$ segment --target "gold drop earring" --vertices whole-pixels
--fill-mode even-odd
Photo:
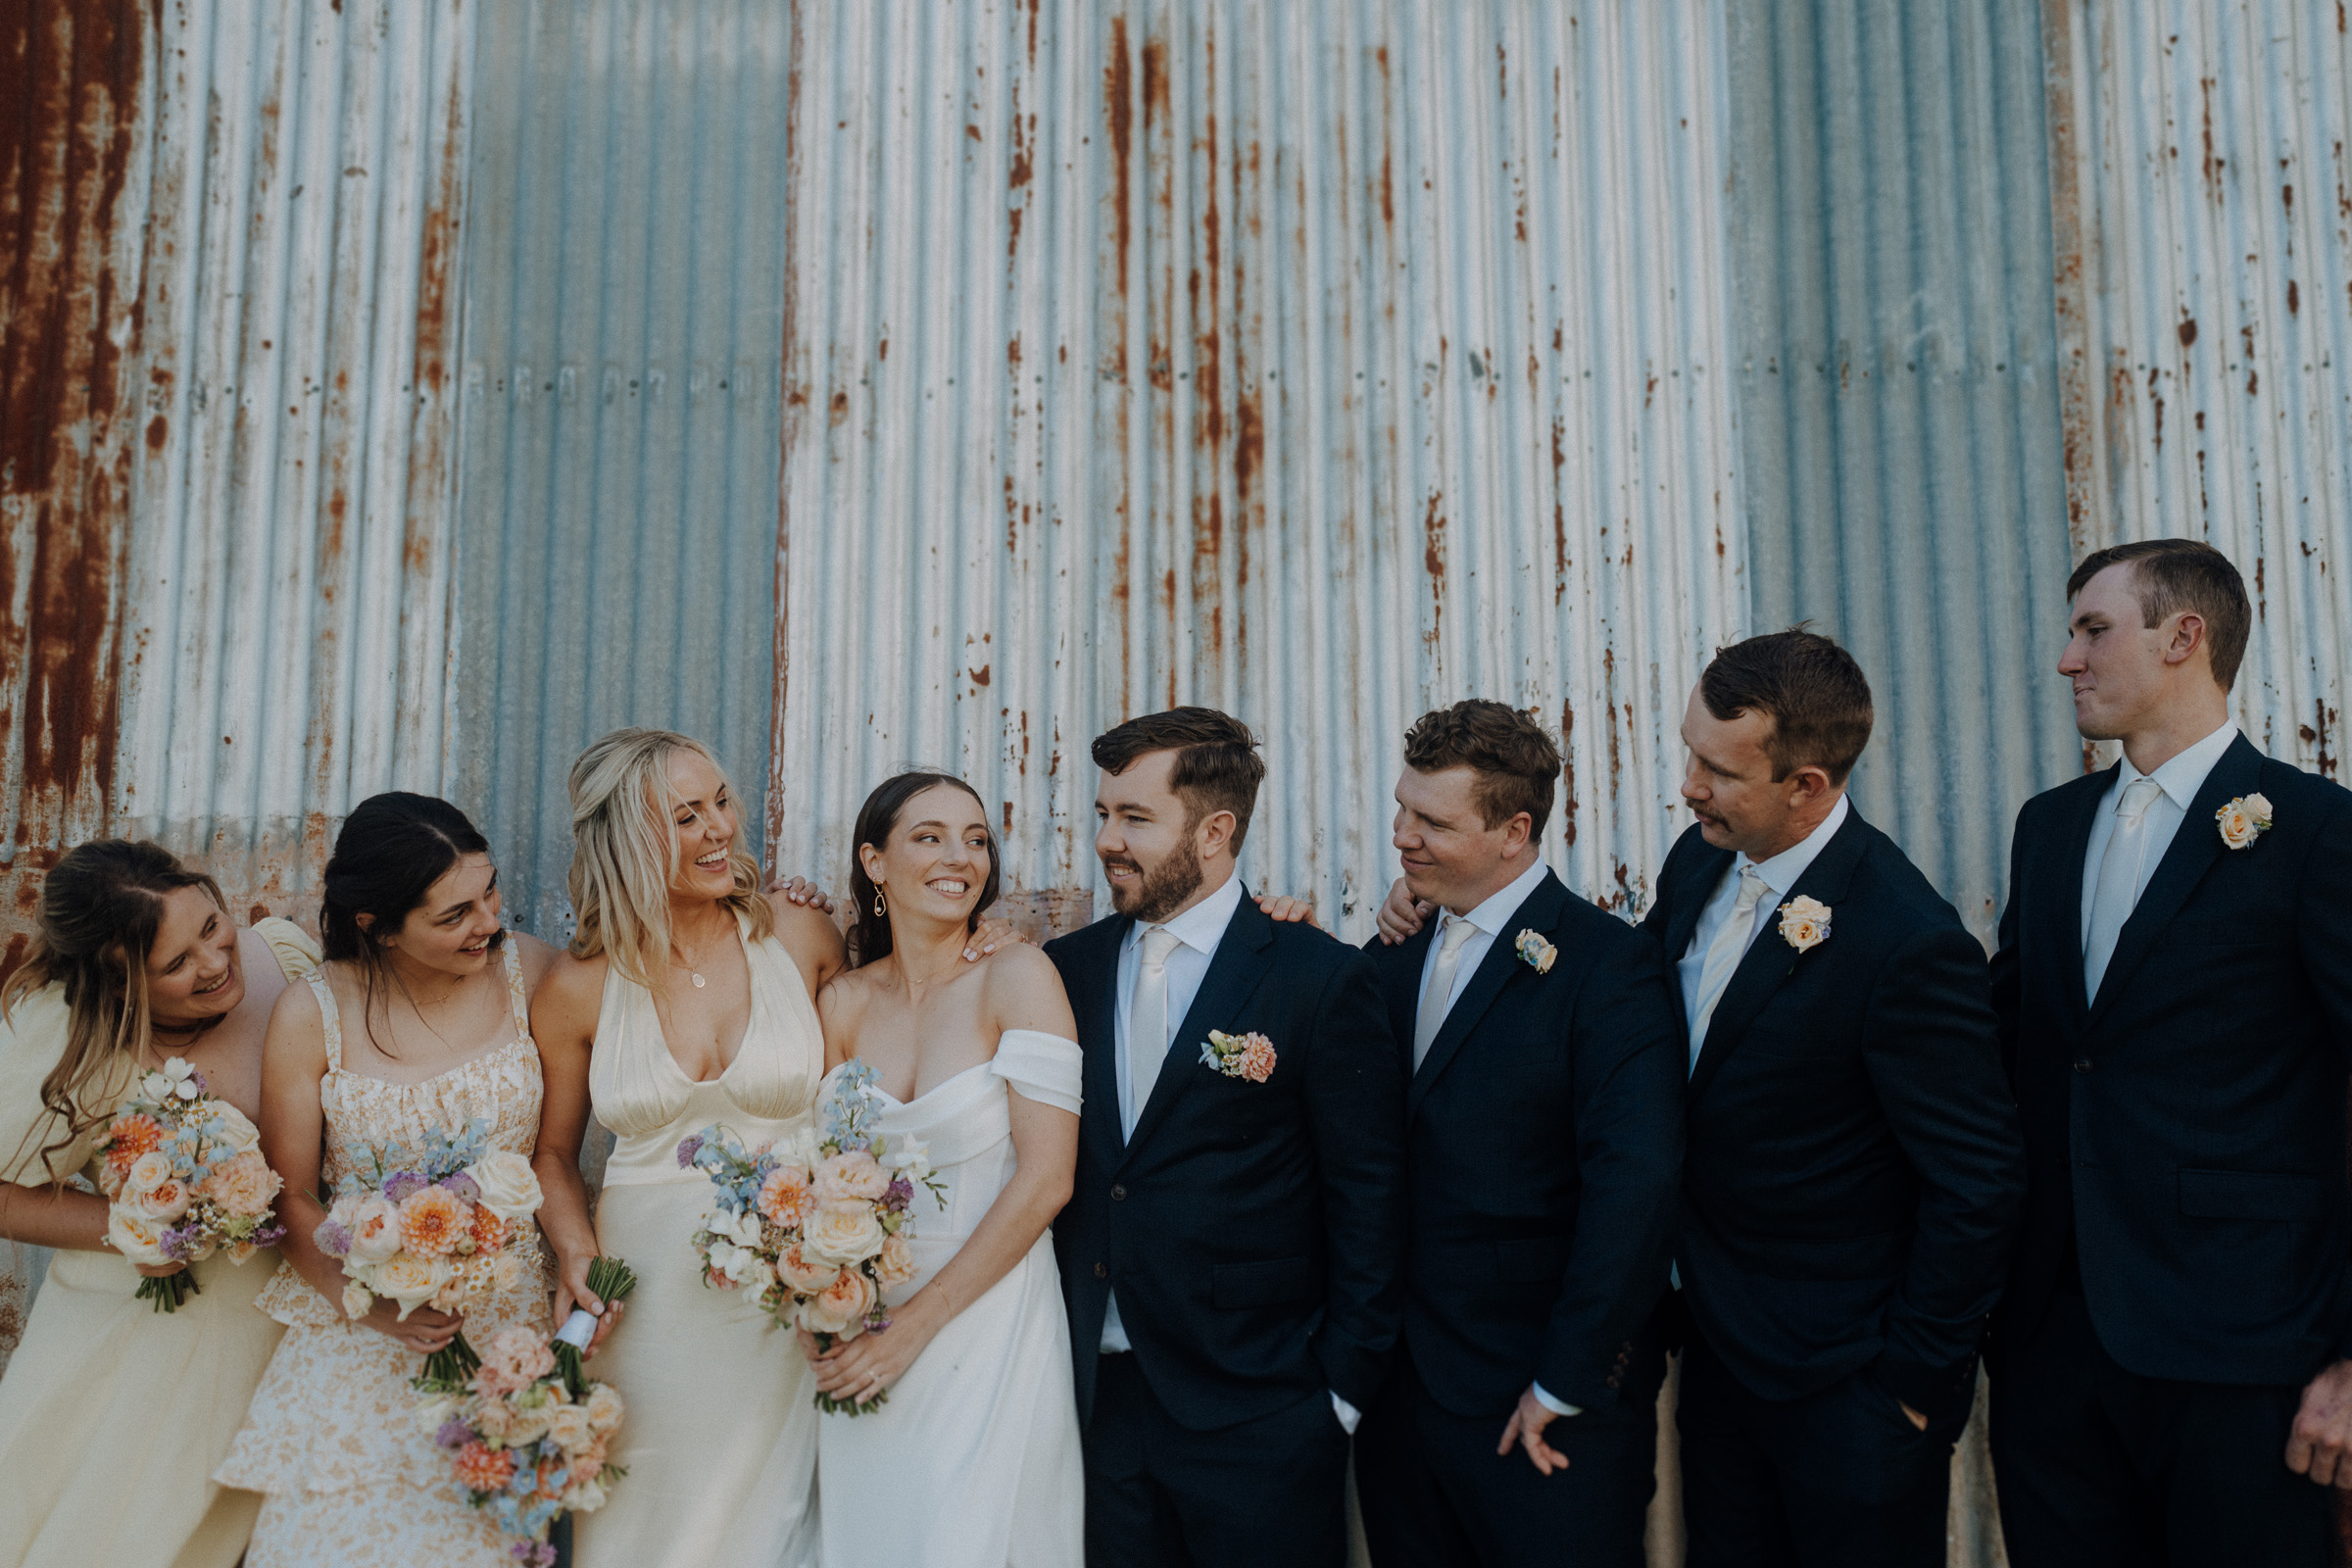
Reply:
[[[879,918],[886,913],[885,900],[881,886],[877,885],[874,898],[873,912]]]

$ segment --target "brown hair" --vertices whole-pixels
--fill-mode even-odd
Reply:
[[[1404,741],[1404,761],[1418,772],[1434,772],[1464,764],[1478,773],[1472,794],[1488,829],[1498,828],[1522,811],[1530,815],[1530,839],[1539,838],[1547,822],[1562,767],[1560,754],[1542,726],[1526,713],[1494,701],[1471,699],[1424,714],[1408,729]]]
[[[1236,819],[1231,848],[1238,858],[1266,769],[1250,729],[1240,720],[1216,710],[1199,707],[1184,707],[1126,720],[1095,740],[1090,751],[1096,765],[1115,777],[1146,754],[1172,750],[1177,753],[1170,785],[1189,812],[1188,828],[1217,810],[1230,811]]]
[[[2139,601],[2145,627],[2154,628],[2170,615],[2186,611],[2204,618],[2213,676],[2224,691],[2233,686],[2251,630],[2251,610],[2240,572],[2222,552],[2203,542],[2170,538],[2116,545],[2090,554],[2075,568],[2066,585],[2070,604],[2096,574],[2115,564],[2132,566],[2131,583]]]
[[[968,783],[953,775],[934,771],[915,770],[898,774],[873,789],[863,804],[855,822],[850,879],[854,917],[855,965],[862,968],[893,952],[892,931],[886,910],[877,908],[877,891],[856,852],[861,846],[884,849],[907,802],[932,787],[947,786],[963,791],[982,807],[981,815],[984,826],[987,820],[986,805]],[[998,901],[1001,885],[1001,859],[996,832],[988,829],[988,872],[979,897],[967,920],[967,932],[976,930],[983,913]]]
[[[213,877],[185,867],[169,851],[151,842],[103,838],[69,850],[43,878],[34,932],[24,963],[0,991],[0,1018],[43,987],[60,985],[69,1019],[63,1054],[41,1083],[40,1098],[56,1135],[40,1151],[53,1182],[60,1184],[73,1173],[56,1171],[53,1156],[114,1114],[113,1103],[89,1103],[113,1092],[115,1078],[146,1049],[151,1023],[146,967],[169,895],[184,888],[197,888],[227,918],[225,901]]]
[[[1870,739],[1874,715],[1871,689],[1856,660],[1835,641],[1799,626],[1758,636],[1719,650],[1700,677],[1699,692],[1708,710],[1721,721],[1753,710],[1773,719],[1773,728],[1763,745],[1777,782],[1805,765],[1819,765],[1835,783],[1842,784]]]

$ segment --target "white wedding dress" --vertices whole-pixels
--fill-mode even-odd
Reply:
[[[1084,1493],[1067,1324],[1050,1230],[1001,1281],[958,1313],[923,1350],[879,1410],[861,1415],[825,1415],[819,1425],[817,1480],[824,1568],[1079,1568],[1083,1558]],[[894,1305],[911,1298],[962,1246],[1015,1171],[1008,1094],[1078,1112],[1083,1056],[1077,1043],[1035,1031],[1013,1030],[1002,1034],[996,1055],[903,1104],[880,1091],[880,1128],[888,1138],[922,1141],[947,1195],[945,1212],[919,1187],[914,1200],[916,1276],[885,1298]]]

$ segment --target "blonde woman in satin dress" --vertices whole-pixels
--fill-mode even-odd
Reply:
[[[824,1568],[1080,1568],[1085,1495],[1067,1323],[1049,1225],[1070,1195],[1078,1141],[1082,1058],[1070,1007],[1053,961],[1036,949],[1014,945],[974,966],[960,959],[978,913],[997,899],[1001,872],[985,807],[959,779],[913,772],[885,782],[868,799],[857,822],[854,890],[861,963],[819,995],[829,1064],[858,1059],[875,1069],[882,1132],[925,1144],[946,1202],[918,1190],[913,1200],[915,1275],[887,1294],[891,1324],[820,1355],[811,1336],[798,1335],[823,1391],[845,1400],[889,1396],[877,1411],[821,1418],[818,1445]]]
[[[139,1074],[177,1054],[196,1067],[214,1093],[259,1118],[265,1028],[280,990],[317,964],[318,947],[294,925],[271,917],[240,930],[215,883],[153,844],[104,839],[70,850],[45,876],[33,944],[8,989],[0,1041],[0,1239],[58,1250],[17,1352],[0,1382],[0,1564],[8,1568],[231,1568],[245,1548],[259,1498],[220,1488],[212,1480],[283,1329],[252,1306],[279,1261],[274,1248],[235,1264],[224,1252],[192,1266],[198,1287],[173,1313],[159,1313],[134,1296],[141,1277],[178,1270],[136,1267],[108,1248],[106,1200],[65,1180],[92,1175],[95,1140]]]
[[[256,1303],[286,1328],[217,1480],[263,1495],[245,1568],[514,1568],[492,1514],[470,1507],[431,1435],[417,1426],[412,1378],[461,1328],[477,1347],[509,1325],[552,1334],[544,1255],[526,1235],[516,1277],[463,1318],[420,1305],[401,1322],[388,1298],[355,1321],[344,1312],[342,1268],[313,1239],[325,1212],[316,1198],[380,1155],[395,1169],[411,1161],[433,1132],[455,1136],[481,1122],[490,1151],[512,1155],[516,1200],[528,1193],[527,1159],[538,1125],[541,1092],[537,1052],[528,1033],[527,995],[555,958],[544,943],[503,929],[496,869],[474,826],[447,801],[395,792],[364,800],[347,817],[324,872],[323,966],[280,998],[269,1027],[263,1091],[262,1145],[287,1185],[280,1200],[286,1261]]]
[[[800,1568],[814,1552],[815,1417],[811,1372],[790,1337],[746,1293],[707,1290],[689,1239],[710,1204],[709,1180],[675,1159],[679,1141],[717,1121],[754,1146],[808,1126],[823,1067],[823,1040],[811,998],[844,964],[842,936],[824,913],[759,891],[758,868],[741,843],[735,793],[708,748],[671,732],[628,728],[599,739],[575,762],[569,782],[576,846],[569,886],[578,933],[533,1006],[548,1094],[535,1165],[547,1197],[541,1222],[557,1254],[559,1314],[577,1303],[600,1315],[596,1369],[628,1402],[610,1459],[629,1472],[603,1509],[575,1520],[577,1568],[696,1568],[718,1562]],[[586,1289],[587,1264],[602,1251],[627,1260],[640,1282],[625,1307],[608,1310]],[[593,1219],[576,1159],[591,1113],[616,1135]]]

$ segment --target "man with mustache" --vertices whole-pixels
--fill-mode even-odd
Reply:
[[[2310,1568],[2334,1560],[2334,1488],[2352,1486],[2352,1200],[2346,1181],[2347,1049],[2352,1047],[2352,794],[2257,749],[2230,718],[2229,696],[2255,618],[2238,569],[2212,546],[2176,538],[2117,546],[2086,557],[2068,581],[2071,637],[2060,662],[2084,738],[2121,741],[2119,763],[2035,797],[2019,812],[1992,987],[2003,1046],[2024,1118],[2029,1176],[2022,1237],[1992,1341],[1991,1439],[2007,1550],[2018,1568],[2242,1563]]]
[[[1184,708],[1130,720],[1097,739],[1099,851],[1116,913],[1047,946],[1067,988],[1086,1060],[1080,1149],[1072,1199],[1054,1225],[1070,1323],[1087,1478],[1087,1558],[1101,1568],[1170,1565],[1339,1568],[1346,1555],[1344,1497],[1348,1434],[1379,1385],[1397,1330],[1402,1206],[1402,1072],[1368,958],[1309,925],[1277,923],[1248,900],[1235,868],[1265,768],[1247,726],[1215,710]]]

